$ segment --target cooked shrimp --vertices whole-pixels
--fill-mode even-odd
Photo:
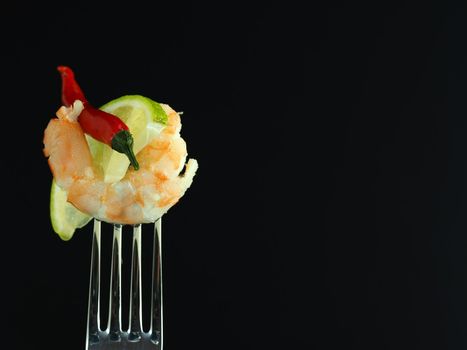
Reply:
[[[198,166],[196,159],[189,159],[186,164],[187,152],[185,141],[180,137],[181,122],[179,114],[167,105],[162,105],[168,116],[168,125],[136,155],[140,165],[139,170],[129,169],[122,180],[112,183],[105,182],[101,173],[94,167],[91,154],[83,132],[76,120],[80,106],[79,104],[69,108],[61,107],[57,112],[57,117],[50,121],[44,133],[44,153],[48,158],[49,165],[57,184],[68,193],[67,200],[81,211],[105,222],[124,224],[133,224],[154,222],[179,200],[190,186]],[[184,174],[180,174],[185,167]]]

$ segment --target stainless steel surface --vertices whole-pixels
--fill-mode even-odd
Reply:
[[[154,239],[152,268],[151,319],[149,330],[145,332],[142,325],[141,264],[142,225],[133,225],[133,236],[131,266],[131,281],[129,301],[128,329],[122,329],[122,275],[121,271],[122,265],[122,225],[113,224],[113,234],[109,302],[109,317],[104,329],[100,326],[100,320],[101,254],[101,222],[95,219],[93,233],[87,321],[86,350],[115,350],[119,349],[162,350],[162,331],[163,327],[162,308],[162,265],[161,242],[161,219],[154,223]]]

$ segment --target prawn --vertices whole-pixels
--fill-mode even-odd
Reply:
[[[77,120],[78,115],[83,108],[78,99],[71,107],[62,106],[56,113],[57,117],[50,120],[44,132],[44,154],[48,159],[49,167],[58,186],[67,191],[67,200],[79,210],[105,222],[123,224],[134,224],[154,222],[164,214],[180,199],[191,185],[199,164],[195,159],[187,160],[187,150],[185,141],[180,137],[181,123],[180,115],[166,104],[160,104],[168,116],[167,125],[137,154],[140,167],[137,171],[130,167],[124,177],[119,181],[111,183],[105,182],[103,176],[94,164],[85,136]]]

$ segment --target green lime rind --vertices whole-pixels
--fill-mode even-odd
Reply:
[[[126,106],[130,100],[131,102],[130,104],[134,106],[137,102],[140,102],[143,110],[146,110],[146,106],[150,115],[149,120],[165,125],[167,125],[168,117],[166,113],[162,107],[159,103],[147,97],[140,95],[125,95],[108,102],[99,108],[109,113],[113,110],[117,109],[121,106]]]
[[[80,211],[67,201],[67,191],[62,190],[53,179],[50,192],[50,218],[53,230],[62,240],[67,241],[71,239],[76,229],[84,227],[92,218],[92,217]]]

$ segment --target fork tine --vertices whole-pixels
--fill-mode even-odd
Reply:
[[[130,305],[129,310],[130,316],[129,321],[130,327],[128,337],[128,341],[137,341],[141,339],[142,327],[142,323],[141,312],[142,308],[141,301],[141,254],[141,224],[133,226],[133,240],[132,253],[131,272]]]
[[[162,285],[162,220],[160,217],[154,224],[154,236],[153,259],[152,284],[151,303],[151,313],[150,338],[153,343],[158,346],[159,349],[162,349],[163,340],[162,336],[163,324],[163,309],[162,296],[163,292]]]
[[[94,218],[93,227],[93,231],[90,276],[89,291],[88,304],[87,325],[86,346],[86,350],[90,344],[99,343],[100,319],[100,270],[101,236],[101,222]]]
[[[110,340],[116,341],[121,339],[122,330],[121,329],[121,243],[122,225],[118,224],[113,224],[113,238],[112,251],[111,266],[110,287],[109,310],[108,328]]]

